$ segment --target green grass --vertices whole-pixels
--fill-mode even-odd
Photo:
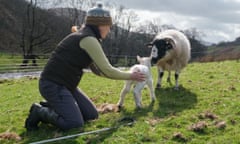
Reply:
[[[173,90],[173,85],[169,85],[166,81],[166,74],[164,78],[162,90],[156,90],[157,101],[152,105],[150,105],[150,100],[147,89],[144,88],[142,98],[144,107],[140,110],[136,110],[132,94],[131,93],[126,96],[124,109],[120,112],[114,113],[100,114],[100,118],[94,121],[87,122],[83,128],[85,132],[118,125],[117,121],[121,118],[126,117],[132,117],[136,119],[134,126],[121,126],[115,129],[97,134],[91,134],[55,142],[53,143],[66,143],[70,144],[83,143],[112,143],[123,144],[134,143],[138,144],[142,143],[163,144],[185,143],[196,144],[219,144],[240,143],[240,84],[240,62],[236,61],[224,61],[226,62],[200,63],[191,63],[183,70],[180,76],[180,91]],[[16,80],[0,80],[0,133],[8,131],[15,132],[23,138],[19,143],[28,143],[56,137],[74,134],[82,132],[82,129],[75,129],[63,132],[52,126],[41,124],[39,130],[34,132],[26,132],[23,126],[30,107],[33,102],[38,102],[42,99],[38,91],[38,79],[23,78]],[[86,73],[83,78],[80,84],[81,89],[93,100],[96,105],[104,103],[117,103],[121,89],[123,85],[123,81],[107,79],[95,76],[91,73]],[[200,121],[204,121],[208,126],[198,131],[193,131],[190,127]],[[226,122],[226,128],[217,128],[216,123],[222,121]],[[203,115],[208,112],[218,117],[213,120]],[[156,84],[156,68],[153,68],[154,84]],[[16,141],[10,141],[2,140],[0,143],[16,143]],[[173,135],[178,132],[181,133],[179,137]]]

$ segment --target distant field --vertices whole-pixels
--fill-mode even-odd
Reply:
[[[157,99],[154,105],[150,105],[148,90],[144,88],[142,97],[143,103],[143,110],[135,110],[134,100],[131,93],[126,96],[124,110],[117,113],[111,113],[101,114],[98,120],[87,122],[83,128],[85,132],[116,126],[119,119],[125,117],[133,117],[136,121],[133,126],[124,126],[105,132],[77,137],[56,142],[61,143],[73,144],[80,143],[89,143],[94,144],[98,143],[127,144],[139,144],[143,143],[160,144],[188,143],[191,144],[233,144],[240,143],[240,75],[240,61],[226,61],[222,62],[202,63],[190,63],[182,72],[180,76],[180,91],[173,90],[173,85],[168,85],[164,76],[163,88],[155,91]],[[29,77],[16,80],[0,80],[0,133],[8,131],[15,132],[21,136],[22,140],[18,142],[14,141],[0,140],[0,143],[27,143],[63,136],[79,133],[82,131],[77,129],[64,132],[60,131],[54,127],[43,124],[40,125],[40,130],[33,132],[28,132],[23,128],[24,122],[28,114],[29,108],[33,102],[38,102],[42,99],[38,91],[38,79]],[[79,86],[94,102],[97,106],[104,103],[117,103],[123,85],[123,81],[117,80],[112,80],[95,76],[91,73],[86,73],[83,78]],[[154,78],[156,84],[156,69],[155,66],[152,70]]]

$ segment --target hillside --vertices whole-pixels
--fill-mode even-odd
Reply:
[[[69,22],[65,17],[60,17],[51,12],[46,11],[48,10],[41,9],[37,7],[33,7],[33,6],[29,8],[29,3],[24,0],[1,0],[0,5],[0,31],[1,35],[0,44],[0,51],[10,53],[22,53],[22,44],[24,39],[25,45],[28,45],[26,39],[30,39],[30,34],[35,41],[36,42],[32,44],[40,43],[41,45],[35,46],[35,51],[39,51],[39,49],[53,49],[58,41],[62,39],[68,32],[69,34],[70,26]],[[41,43],[43,40],[47,40],[45,43]],[[26,19],[29,19],[28,23]],[[34,17],[32,16],[34,12]],[[61,21],[65,21],[64,23]],[[32,33],[28,32],[31,31]],[[29,11],[29,13],[26,12]]]
[[[11,49],[10,53],[11,52],[16,50],[12,50],[12,48],[18,47],[19,44],[18,40],[20,39],[20,28],[21,18],[24,14],[22,10],[22,8],[26,7],[27,3],[25,1],[19,0],[1,0],[0,5],[0,34],[1,32],[0,39],[0,50],[3,51],[8,51]]]
[[[11,53],[17,53],[21,55],[42,54],[49,54],[55,47],[58,42],[65,36],[70,33],[71,25],[80,25],[83,21],[85,12],[80,10],[67,8],[49,9],[48,10],[37,7],[35,7],[24,0],[1,0],[0,3],[0,52]],[[132,56],[139,55],[144,56],[149,55],[149,49],[146,49],[145,44],[150,41],[151,41],[154,36],[146,33],[133,32],[119,27],[118,25],[114,25],[111,30],[111,32],[107,39],[103,43],[103,49],[108,56],[119,56],[128,55]],[[206,46],[197,40],[189,38],[192,46],[192,61],[212,61],[228,59],[239,59],[240,52],[239,48],[240,42],[239,38],[232,42],[226,42],[211,46]],[[119,59],[120,58],[116,58],[117,60],[113,60],[116,64]],[[29,51],[32,53],[27,53]]]
[[[205,55],[199,59],[199,61],[206,62],[216,61],[231,60],[240,59],[240,36],[238,39],[237,37],[234,41],[226,42],[222,42],[216,45],[209,46],[207,51]]]

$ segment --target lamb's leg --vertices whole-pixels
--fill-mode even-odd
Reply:
[[[131,81],[126,81],[126,82],[121,92],[119,101],[118,101],[117,105],[120,107],[122,107],[124,102],[125,95],[130,91],[131,87]]]
[[[164,72],[162,68],[159,68],[158,71],[158,79],[156,87],[156,89],[160,89],[161,88],[161,84],[162,78],[164,74]]]
[[[147,83],[147,84],[149,88],[151,99],[152,104],[154,102],[156,98],[153,86],[153,82],[152,78],[148,80]]]
[[[179,88],[178,82],[180,71],[179,70],[176,70],[175,75],[175,88],[173,89],[178,90]]]
[[[145,83],[146,82],[139,82],[139,84],[138,82],[134,88],[133,93],[134,93],[134,97],[136,105],[137,108],[141,108],[142,107],[141,98],[141,92],[144,87]]]
[[[171,83],[171,71],[168,71],[168,74],[167,81],[170,85]]]

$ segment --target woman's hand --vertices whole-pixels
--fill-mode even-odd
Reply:
[[[130,77],[131,80],[140,81],[144,81],[146,77],[145,74],[144,74],[140,72],[132,72],[131,76]]]

